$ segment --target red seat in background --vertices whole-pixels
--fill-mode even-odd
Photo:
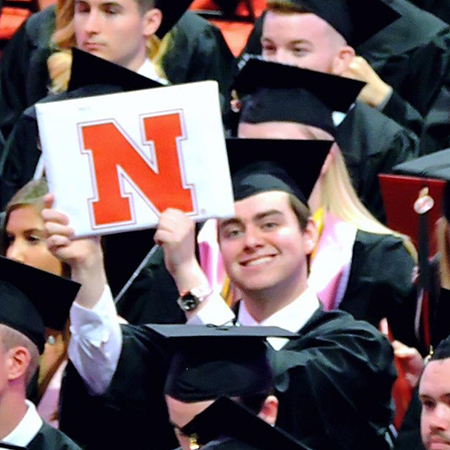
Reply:
[[[238,4],[236,9],[233,15],[224,15],[217,4],[212,0],[194,0],[190,8],[206,18],[221,30],[227,43],[235,56],[239,55],[244,47],[251,32],[253,27],[253,21],[262,14],[266,5],[266,0],[241,0]]]
[[[387,220],[388,226],[394,230],[409,236],[417,248],[418,244],[419,216],[414,210],[414,203],[417,199],[422,188],[428,187],[430,196],[434,199],[434,206],[428,213],[429,255],[432,256],[437,252],[437,245],[435,233],[435,225],[437,221],[442,215],[442,206],[444,190],[446,182],[442,180],[399,175],[393,175],[381,174],[379,177],[381,189]]]

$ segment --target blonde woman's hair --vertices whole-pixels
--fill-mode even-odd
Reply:
[[[440,257],[440,278],[441,286],[446,289],[450,289],[450,227],[449,223],[445,217],[443,217],[438,220],[436,228],[438,250]]]
[[[47,64],[51,82],[50,90],[55,93],[63,92],[67,90],[70,77],[72,61],[72,55],[71,48],[76,46],[75,34],[73,21],[75,4],[75,0],[58,0],[56,14],[56,23],[55,30],[52,35],[51,42],[55,52],[47,59]],[[171,47],[173,40],[174,30],[170,30],[161,40],[155,35],[150,36],[147,42],[147,56],[152,62],[159,77],[163,78],[167,78],[163,68],[164,57]],[[141,0],[136,0],[141,11],[143,7]]]
[[[356,226],[359,230],[375,234],[392,235],[402,239],[405,246],[413,258],[417,260],[417,252],[415,247],[410,238],[389,228],[377,220],[361,202],[353,187],[342,153],[337,144],[335,144],[334,153],[327,172],[323,174],[320,192],[320,206],[341,219]],[[326,140],[333,139],[330,135],[317,127],[305,126],[303,131],[312,139]]]

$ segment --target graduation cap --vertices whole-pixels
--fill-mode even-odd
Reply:
[[[323,130],[334,136],[336,132],[332,117],[332,111],[346,112],[356,99],[365,84],[360,81],[287,65],[265,61],[257,57],[250,57],[235,79],[234,86],[239,96],[245,96],[242,101],[243,105],[240,121],[248,123],[279,122],[294,122],[314,126]]]
[[[180,430],[185,434],[189,436],[196,435],[199,444],[205,444],[215,439],[222,437],[230,438],[237,441],[237,444],[242,443],[247,444],[249,449],[268,450],[278,449],[289,450],[294,450],[307,449],[307,447],[301,444],[284,431],[277,427],[273,427],[243,406],[228,398],[221,397],[210,406],[199,414],[190,422]],[[236,449],[243,448],[239,445],[236,445]]]
[[[269,350],[265,342],[266,337],[294,338],[298,335],[276,327],[215,326],[209,325],[202,326],[180,325],[147,325],[153,334],[165,339],[174,355],[171,362],[165,386],[165,394],[185,403],[215,399],[221,396],[239,397],[269,392],[273,386],[273,377],[267,354]]]
[[[162,87],[162,84],[121,66],[76,48],[72,48],[73,59],[72,63],[71,76],[68,87],[68,91],[71,92],[84,87],[96,85],[117,87],[124,91],[131,91],[158,87]]]
[[[238,201],[261,192],[274,191],[282,191],[293,195],[306,204],[320,174],[324,162],[334,141],[308,140],[260,139],[250,139],[228,138],[227,143],[227,149],[229,165],[233,180],[233,186],[234,200]]]
[[[161,39],[168,33],[179,20],[189,7],[194,0],[179,0],[175,1],[171,0],[155,0],[155,7],[161,10],[162,14],[162,20],[161,24],[156,33],[157,36]]]
[[[72,281],[9,259],[4,257],[0,257],[0,323],[8,326],[22,333],[38,346],[40,353],[44,350],[45,338],[45,327],[62,331],[69,316],[69,310],[81,285]]]
[[[289,0],[293,3],[316,15],[324,20],[335,29],[338,33],[342,35],[349,45],[355,48],[360,45],[399,18],[399,14],[382,0]]]
[[[241,95],[246,95],[253,94],[262,89],[292,89],[307,90],[313,94],[324,103],[333,111],[340,111],[345,112],[354,102],[365,84],[364,82],[347,78],[285,64],[278,63],[267,61],[257,56],[250,56],[239,72],[233,84],[233,88]]]
[[[446,185],[443,203],[443,212],[447,220],[450,221],[450,149],[446,149],[432,154],[421,157],[417,159],[400,164],[393,168],[393,172],[396,173],[415,176],[420,178],[431,179],[438,179],[446,181]]]

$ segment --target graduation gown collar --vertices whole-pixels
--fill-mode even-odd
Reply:
[[[31,441],[35,438],[42,426],[43,422],[36,410],[34,404],[27,400],[25,402],[26,402],[28,409],[25,415],[20,422],[12,432],[3,439],[3,442],[14,445],[20,446],[27,447]]]

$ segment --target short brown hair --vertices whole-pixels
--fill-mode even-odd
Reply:
[[[289,193],[288,196],[289,204],[297,219],[301,230],[305,231],[306,227],[311,216],[311,212],[308,206],[295,196]]]
[[[305,7],[291,1],[285,0],[268,0],[267,3],[266,10],[269,11],[281,14],[292,14],[296,13],[300,14],[305,13],[311,13],[311,10]]]

